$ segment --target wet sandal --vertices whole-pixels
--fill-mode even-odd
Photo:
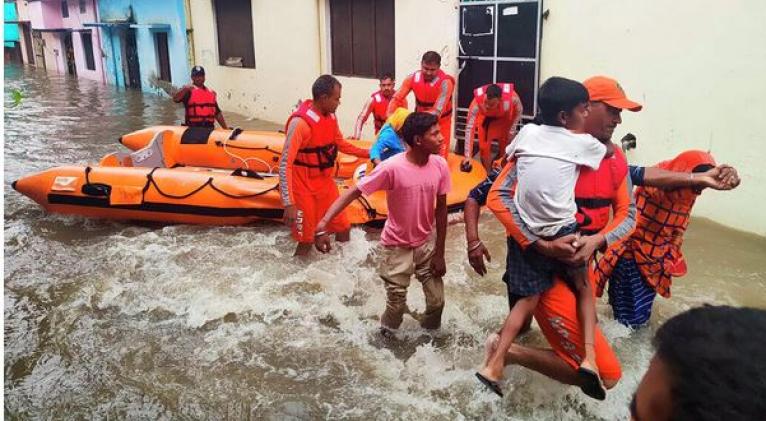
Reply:
[[[598,375],[592,370],[580,366],[577,371],[578,376],[580,379],[580,389],[587,395],[592,398],[599,400],[605,400],[606,395],[606,391]]]
[[[499,396],[499,397],[503,397],[503,393],[501,388],[498,382],[490,380],[481,374],[477,372],[475,374],[479,381],[493,392]]]

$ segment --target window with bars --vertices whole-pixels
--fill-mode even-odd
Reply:
[[[171,73],[169,60],[168,37],[168,32],[156,32],[154,35],[155,39],[159,70],[159,80],[170,82],[172,82],[171,77]]]
[[[394,38],[394,0],[330,0],[330,23],[332,66],[332,73],[336,75],[376,78],[385,73],[394,74],[395,59]]]

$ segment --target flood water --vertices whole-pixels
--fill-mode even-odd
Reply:
[[[661,322],[686,309],[708,303],[766,307],[766,239],[735,232],[705,220],[694,219],[683,243],[690,274],[675,281],[672,300],[658,298],[650,327],[634,332],[615,323],[605,301],[599,303],[600,322],[623,364],[624,378],[603,403],[591,400],[577,390],[517,367],[507,369],[506,399],[501,400],[477,386],[473,373],[482,358],[481,346],[487,333],[498,328],[508,308],[501,279],[505,242],[502,228],[488,212],[482,216],[480,231],[494,258],[487,277],[477,277],[467,264],[462,223],[449,226],[447,244],[446,307],[441,332],[431,336],[408,317],[396,339],[385,342],[376,336],[377,317],[384,307],[384,290],[375,272],[377,234],[353,229],[351,242],[328,256],[296,260],[291,255],[294,247],[285,228],[272,224],[238,227],[161,226],[112,222],[51,215],[9,187],[21,175],[59,165],[95,163],[105,154],[121,149],[117,136],[147,126],[181,121],[182,110],[167,99],[18,67],[5,66],[4,375],[5,415],[11,418],[140,419],[509,419],[528,420],[627,419],[627,404],[652,355],[650,339]],[[275,129],[280,126],[226,113],[228,124],[251,128]],[[408,295],[412,308],[422,310],[424,298],[415,281]],[[521,339],[528,344],[545,344],[537,328]],[[13,108],[10,90],[20,89],[25,97]],[[726,192],[707,192],[698,200],[719,200]]]

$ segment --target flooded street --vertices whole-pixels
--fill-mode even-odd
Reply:
[[[12,190],[9,184],[20,176],[59,165],[95,163],[105,154],[125,149],[116,141],[120,135],[148,126],[181,122],[183,110],[168,99],[9,65],[5,66],[5,217],[4,268],[5,415],[11,418],[124,419],[435,419],[602,420],[628,419],[628,402],[653,353],[650,342],[655,329],[671,316],[704,303],[766,307],[766,240],[698,219],[692,222],[684,244],[690,274],[675,281],[672,300],[658,298],[649,328],[634,332],[615,323],[604,299],[598,304],[601,325],[623,363],[623,379],[604,402],[593,401],[578,391],[521,368],[507,368],[506,398],[501,400],[481,389],[472,374],[483,357],[481,346],[487,333],[497,328],[508,310],[502,276],[505,246],[504,231],[491,214],[483,214],[479,231],[494,257],[486,277],[475,275],[467,263],[462,223],[449,226],[447,244],[446,305],[441,332],[432,337],[408,317],[396,339],[384,343],[374,332],[385,303],[383,288],[375,273],[377,233],[354,228],[351,242],[327,256],[296,260],[291,256],[294,246],[285,227],[273,224],[238,227],[164,226],[112,222],[47,214],[35,203]],[[276,130],[281,126],[224,113],[230,126]],[[412,309],[423,310],[423,295],[415,282],[408,295]],[[543,345],[545,341],[537,328],[521,339],[524,343]],[[727,193],[710,191],[698,200],[722,200]],[[10,90],[20,89],[25,97],[13,108]]]

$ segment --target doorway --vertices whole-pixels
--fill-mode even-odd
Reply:
[[[141,82],[140,69],[138,57],[136,37],[135,29],[128,29],[125,34],[125,56],[127,75],[126,82],[128,88],[141,89]]]
[[[74,50],[72,36],[72,32],[65,32],[63,39],[64,49],[63,47],[66,62],[67,72],[69,75],[76,76],[77,74]]]

